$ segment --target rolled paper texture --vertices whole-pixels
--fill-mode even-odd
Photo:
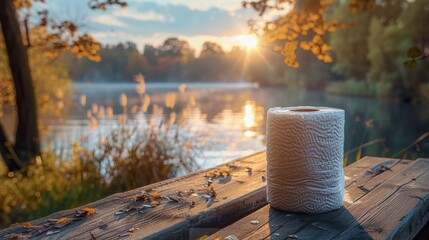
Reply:
[[[299,106],[300,107],[270,108],[267,113],[266,140],[267,148],[267,201],[271,206],[280,210],[292,212],[317,213],[327,212],[342,207],[344,192],[344,181],[343,156],[345,112],[340,109],[321,107]]]

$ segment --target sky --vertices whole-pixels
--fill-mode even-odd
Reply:
[[[99,41],[104,44],[114,44],[129,41],[136,43],[140,51],[147,43],[158,47],[167,37],[178,37],[189,42],[198,54],[201,49],[201,45],[206,41],[214,41],[222,45],[227,52],[234,45],[239,45],[244,35],[250,34],[247,20],[257,17],[257,13],[249,9],[242,9],[241,4],[242,0],[127,0],[128,4],[127,8],[111,7],[106,11],[93,11],[88,8],[88,0],[47,0],[43,6],[48,9],[52,18],[58,21],[65,20],[71,20],[78,23],[82,30],[90,33]]]

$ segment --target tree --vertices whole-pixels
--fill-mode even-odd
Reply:
[[[262,15],[271,10],[275,10],[284,9],[285,5],[293,5],[292,10],[286,14],[273,21],[261,22],[251,21],[250,24],[253,31],[258,34],[267,42],[275,45],[275,50],[280,51],[285,58],[285,63],[289,66],[294,67],[298,67],[296,52],[299,49],[312,52],[318,59],[327,63],[333,62],[330,53],[331,47],[326,41],[327,33],[333,32],[338,29],[352,26],[356,24],[345,24],[337,19],[331,19],[327,17],[331,14],[330,8],[333,6],[333,0],[259,0],[257,1],[244,1],[242,6],[252,8]],[[390,23],[396,21],[398,15],[407,4],[413,4],[401,1],[377,0],[350,0],[348,3],[349,13],[374,12],[383,23]]]
[[[251,7],[262,15],[269,10],[276,9],[284,9],[285,5],[294,5],[291,11],[275,20],[261,23],[255,22],[250,22],[252,31],[268,43],[274,45],[274,50],[279,51],[284,57],[284,61],[288,66],[296,68],[300,65],[297,59],[296,53],[298,49],[311,52],[320,60],[328,63],[332,62],[332,58],[330,54],[331,47],[326,43],[325,36],[328,33],[344,26],[337,20],[328,20],[327,15],[329,6],[332,4],[333,0],[261,0],[257,1],[247,1],[243,2],[243,7]],[[358,1],[367,1],[365,0],[355,0]]]
[[[214,42],[204,42],[202,48],[202,50],[200,54],[200,58],[208,57],[209,56],[220,55],[224,53],[224,52],[221,46],[218,44]]]
[[[349,79],[360,80],[364,80],[370,67],[370,63],[367,57],[368,51],[368,45],[369,27],[372,15],[367,12],[360,14],[350,14],[349,9],[349,5],[343,2],[339,2],[334,5],[335,6],[332,12],[332,18],[348,23],[348,25],[354,24],[354,26],[341,29],[330,34],[329,43],[332,46],[335,58],[332,70],[336,73]]]
[[[160,50],[157,48],[151,45],[145,45],[143,53],[149,64],[153,66],[156,65],[160,54]]]
[[[38,130],[37,111],[33,82],[30,70],[28,59],[27,48],[31,47],[32,43],[30,39],[29,14],[26,15],[23,22],[27,46],[24,46],[23,39],[21,32],[21,26],[18,21],[18,10],[22,8],[31,8],[33,2],[42,2],[45,0],[2,0],[0,3],[0,22],[8,56],[11,75],[13,80],[16,98],[16,104],[18,119],[14,145],[8,139],[2,126],[0,126],[0,152],[10,171],[16,170],[22,168],[32,159],[36,157],[40,157],[40,138]],[[40,23],[35,26],[33,30],[45,30],[44,38],[39,42],[33,43],[36,45],[44,45],[52,56],[56,56],[59,51],[68,49],[80,57],[86,56],[94,60],[99,60],[96,52],[100,45],[89,34],[77,34],[77,25],[69,21],[65,21],[58,23],[50,21],[47,10],[38,12],[40,19]],[[126,6],[125,2],[118,0],[89,0],[89,5],[91,9],[100,9],[104,10],[108,5],[115,5]]]
[[[5,161],[10,171],[12,171],[20,168],[32,158],[40,155],[39,133],[38,129],[36,104],[32,79],[29,66],[27,52],[22,42],[20,27],[12,1],[6,0],[0,2],[0,21],[2,26],[2,30],[7,50],[10,68],[13,78],[16,97],[16,102],[18,117],[15,144],[13,147],[8,140],[2,127],[0,125],[0,150]]]
[[[418,94],[428,96],[427,90],[429,86],[429,57],[429,31],[427,31],[427,24],[429,21],[429,0],[416,0],[410,4],[401,14],[402,24],[401,33],[406,36],[401,44],[401,45],[406,47],[411,46],[415,47],[408,49],[408,57],[414,58],[410,61],[411,65],[412,71],[408,70],[404,74],[408,80],[405,84],[405,88],[413,94]],[[419,64],[415,61],[419,59],[421,64]],[[407,69],[406,61],[404,64]]]
[[[258,1],[245,1],[242,6],[252,8],[262,15],[283,8],[287,5],[292,5],[292,10],[277,19],[259,22],[255,20],[250,22],[251,28],[266,43],[275,50],[281,52],[287,65],[296,68],[304,61],[308,68],[308,58],[300,62],[298,54],[304,51],[310,52],[320,60],[329,63],[333,61],[331,54],[335,54],[335,60],[332,71],[349,80],[358,80],[357,84],[368,94],[369,90],[377,96],[388,96],[393,94],[403,99],[418,98],[427,96],[423,89],[428,89],[427,68],[429,54],[427,50],[429,38],[424,23],[428,22],[429,0],[406,1],[374,0],[353,0],[343,1],[323,0],[260,0]]]

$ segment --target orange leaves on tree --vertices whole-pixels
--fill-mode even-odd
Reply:
[[[30,34],[27,38],[27,47],[36,47],[43,50],[44,55],[51,58],[57,58],[61,51],[68,50],[75,54],[79,58],[86,57],[93,61],[100,61],[101,59],[97,52],[101,48],[101,44],[88,34],[79,32],[79,26],[74,22],[65,20],[59,22],[50,18],[49,11],[45,9],[40,11],[35,11],[37,16],[37,22],[28,29]],[[88,0],[88,4],[91,9],[97,9],[106,10],[108,6],[118,5],[116,6],[126,7],[127,5],[126,1],[122,0]],[[18,13],[25,12],[32,12],[33,0],[15,0],[13,1]],[[29,18],[33,19],[33,17],[28,14],[25,16],[19,16],[24,19],[25,28],[29,28],[26,24]],[[45,0],[36,0],[42,2]]]
[[[318,0],[316,1],[309,1],[299,6],[294,10],[272,22],[267,22],[263,24],[258,23],[251,26],[254,32],[259,33],[264,41],[268,43],[282,43],[283,47],[276,45],[273,50],[279,51],[285,57],[284,62],[291,67],[298,67],[297,56],[297,50],[298,46],[305,51],[309,51],[322,61],[328,63],[332,62],[333,60],[329,52],[331,48],[323,38],[326,33],[334,31],[339,28],[344,28],[347,26],[336,20],[327,20],[327,14],[328,8],[333,2],[333,0]],[[267,5],[271,2],[280,3],[284,1],[274,0],[272,1],[256,1],[258,4]],[[359,1],[371,2],[363,0],[355,0]],[[257,11],[259,9],[252,7]]]
[[[295,68],[299,67],[299,63],[296,60],[297,57],[296,52],[297,47],[298,43],[299,42],[296,41],[292,42],[286,42],[284,47],[281,53],[285,58],[284,61],[287,65]]]

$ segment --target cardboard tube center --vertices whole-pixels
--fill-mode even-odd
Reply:
[[[296,108],[298,109],[293,109],[289,111],[300,112],[314,112],[319,111],[319,109],[305,108]]]

